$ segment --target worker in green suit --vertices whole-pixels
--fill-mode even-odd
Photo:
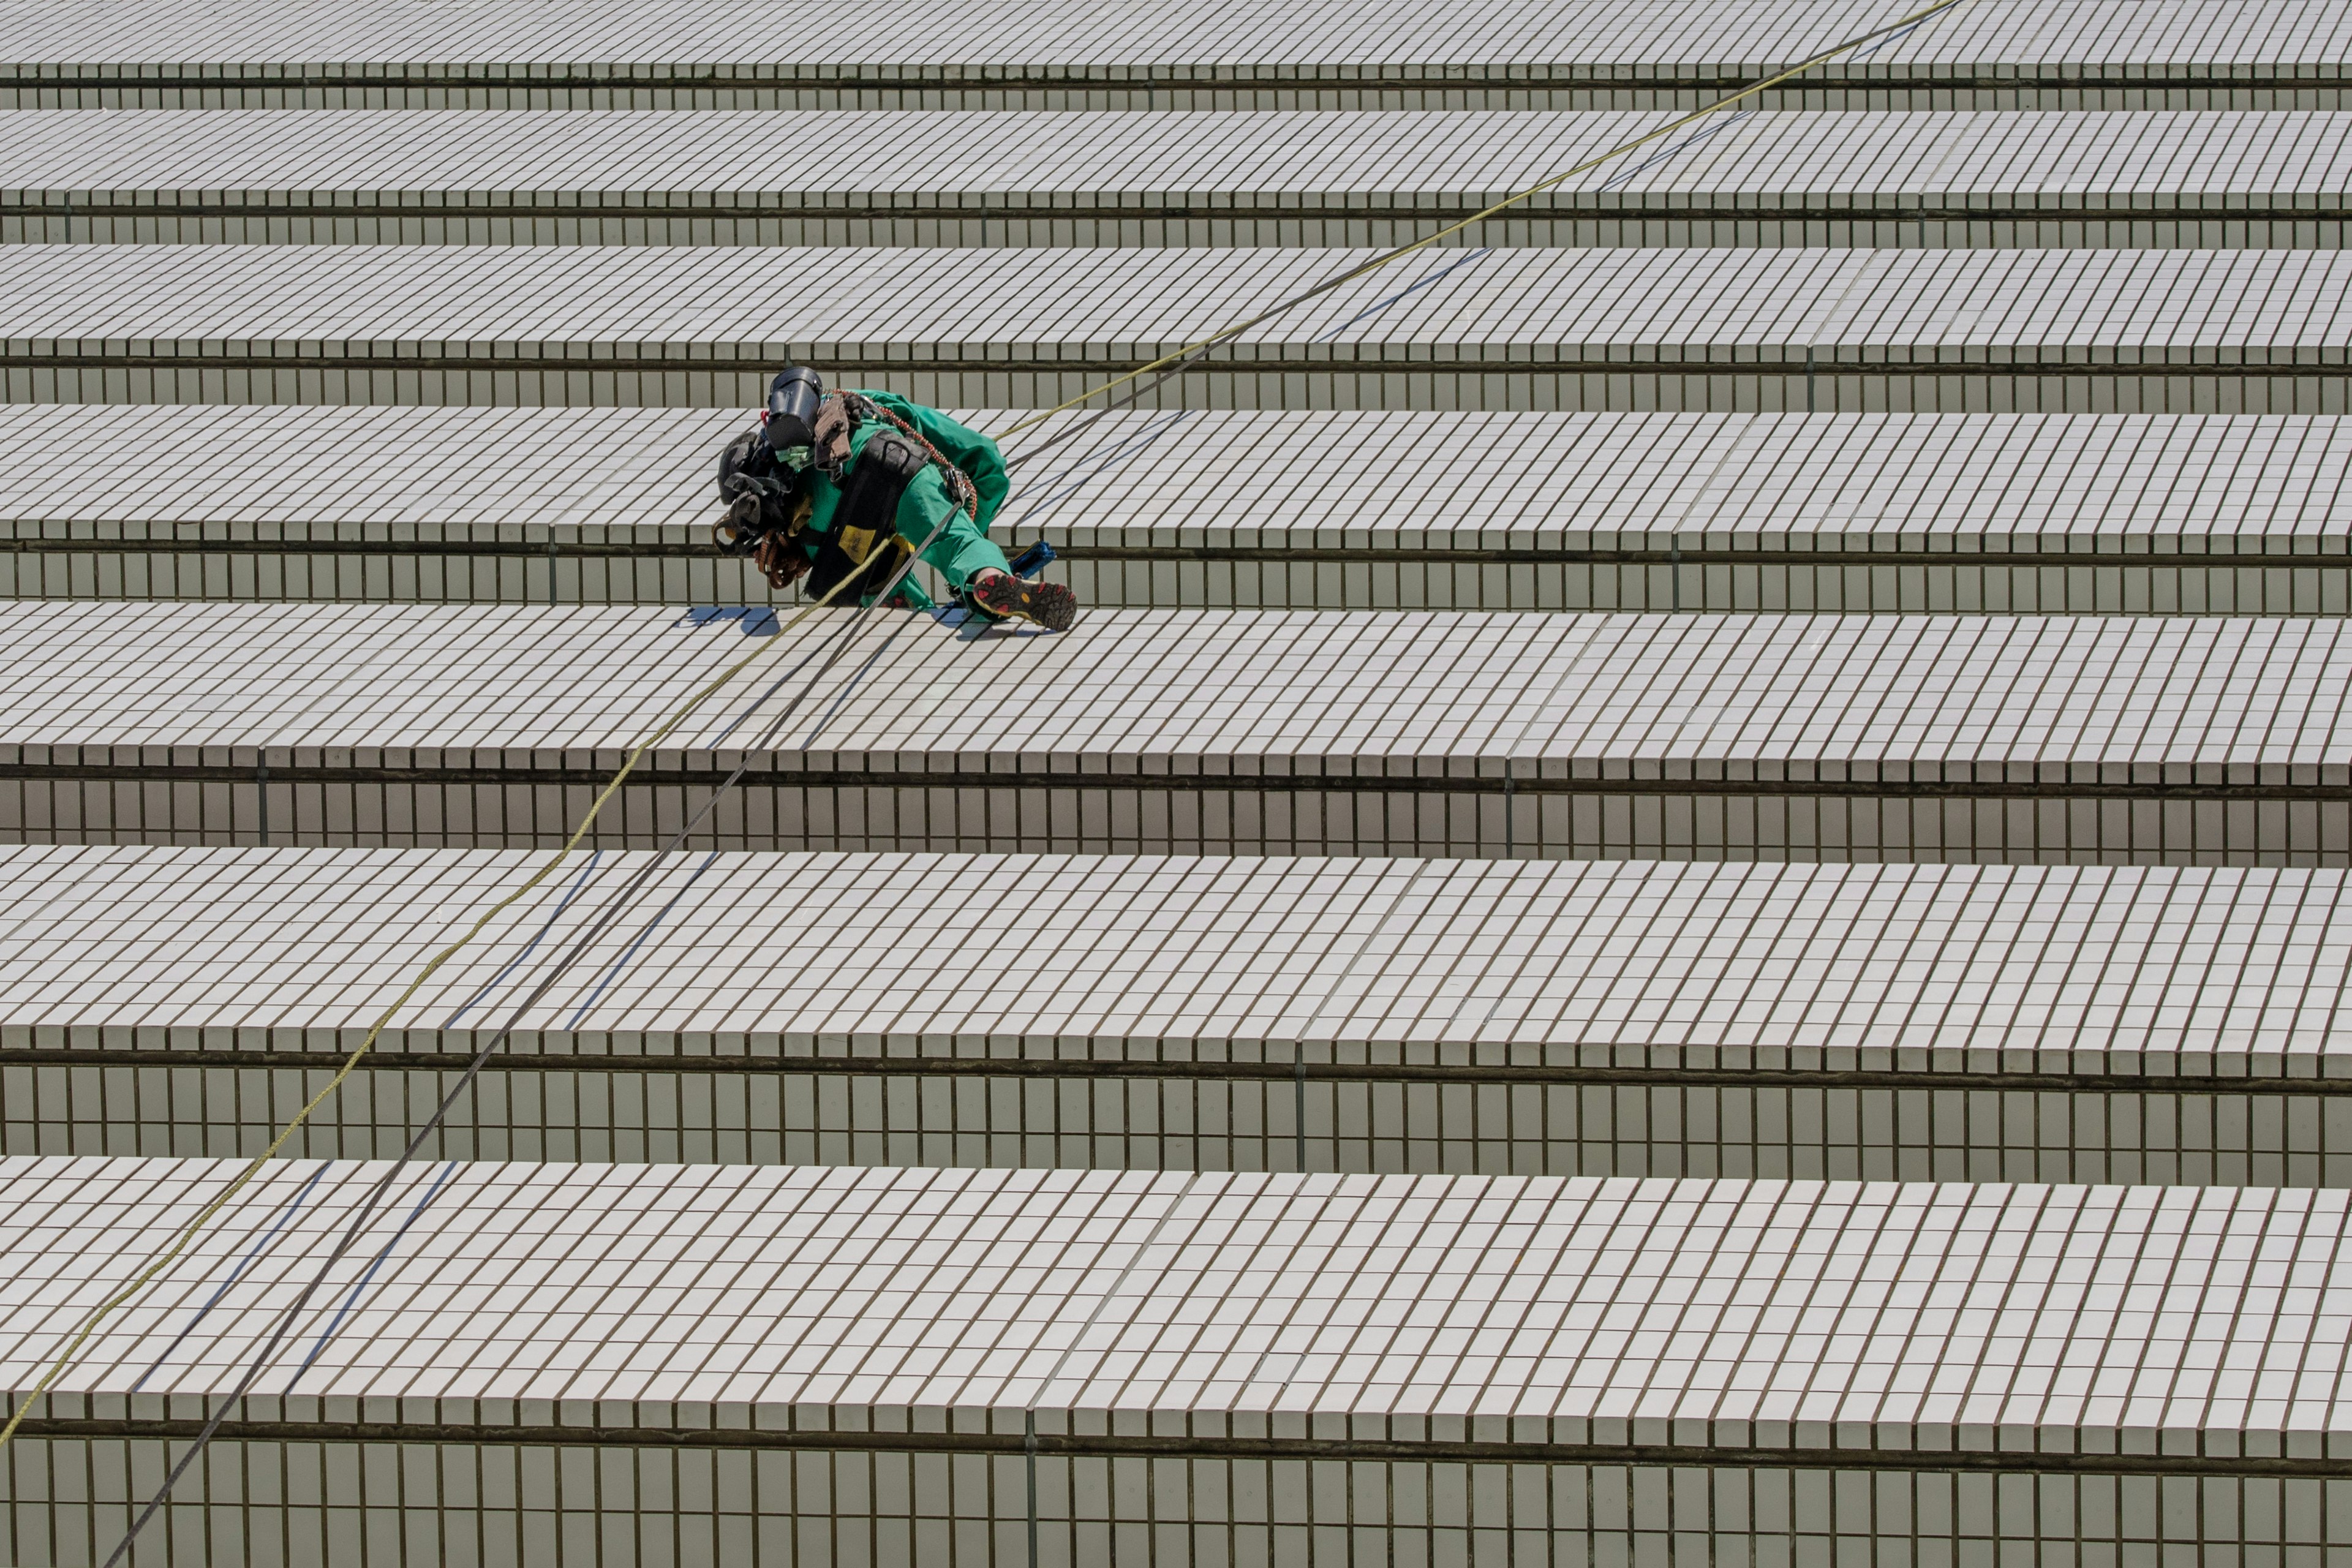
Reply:
[[[968,607],[989,619],[1019,619],[1063,631],[1074,623],[1076,605],[1068,587],[1019,579],[987,531],[1011,490],[1005,463],[993,440],[937,411],[885,391],[826,391],[816,372],[795,366],[776,376],[761,425],[731,440],[720,457],[719,485],[727,511],[716,532],[722,551],[750,557],[777,589],[804,578],[803,593],[870,602],[917,551]],[[909,575],[891,594],[892,602],[928,609],[929,595]]]

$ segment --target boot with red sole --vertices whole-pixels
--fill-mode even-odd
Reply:
[[[1068,587],[1055,584],[1028,582],[1008,574],[1000,574],[968,589],[973,605],[996,618],[1025,620],[1056,632],[1067,631],[1075,622],[1078,606],[1074,594]]]

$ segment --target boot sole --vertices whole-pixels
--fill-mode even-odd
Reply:
[[[1013,592],[996,592],[984,595],[983,602],[991,611],[1010,617],[1030,620],[1055,632],[1066,631],[1076,623],[1077,605],[1073,591],[1060,584],[1022,583]]]

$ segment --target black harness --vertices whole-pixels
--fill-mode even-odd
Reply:
[[[824,395],[808,437],[814,466],[798,475],[779,462],[762,426],[742,432],[722,451],[718,485],[729,510],[713,533],[721,553],[755,558],[779,589],[800,574],[793,558],[810,548],[804,592],[820,598],[854,586],[859,597],[877,591],[896,574],[914,551],[897,528],[898,511],[908,484],[934,463],[946,474],[950,502],[977,518],[976,492],[971,482],[887,411],[854,391]],[[820,474],[841,492],[828,530],[809,530],[814,481]],[[877,425],[853,459],[851,440],[860,425]]]
[[[848,468],[829,531],[820,532],[807,585],[811,596],[823,596],[855,577],[860,593],[874,591],[887,582],[913,549],[897,530],[898,510],[908,486],[929,466],[926,456],[898,432],[886,426],[874,431]]]

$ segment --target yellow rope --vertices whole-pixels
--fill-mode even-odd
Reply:
[[[206,1224],[247,1185],[316,1110],[338,1089],[368,1054],[397,1012],[408,1003],[435,973],[481,933],[489,921],[546,879],[574,851],[604,807],[651,747],[672,732],[695,709],[763,657],[784,645],[783,632],[824,605],[863,574],[854,574],[824,595],[803,607],[758,647],[696,691],[677,710],[635,745],[612,780],[602,789],[565,844],[529,879],[484,911],[461,936],[434,954],[377,1020],[332,1077],[285,1125],[269,1145],[214,1200],[181,1230],[173,1243],[121,1289],[100,1303],[0,1428],[0,1447],[11,1440],[35,1404],[68,1369],[104,1321],[148,1285],[184,1252]]]
[[[1837,45],[1777,74],[1672,121],[1501,200],[1467,217],[1407,245],[1384,253],[1269,310],[1202,338],[1009,426],[998,438],[1003,439],[1033,428],[1051,417],[1135,380],[1200,353],[1340,286],[1419,251],[1609,162],[1740,101],[1802,74],[1886,34],[1904,29],[1961,4],[1965,0],[1939,0],[1884,26]]]

